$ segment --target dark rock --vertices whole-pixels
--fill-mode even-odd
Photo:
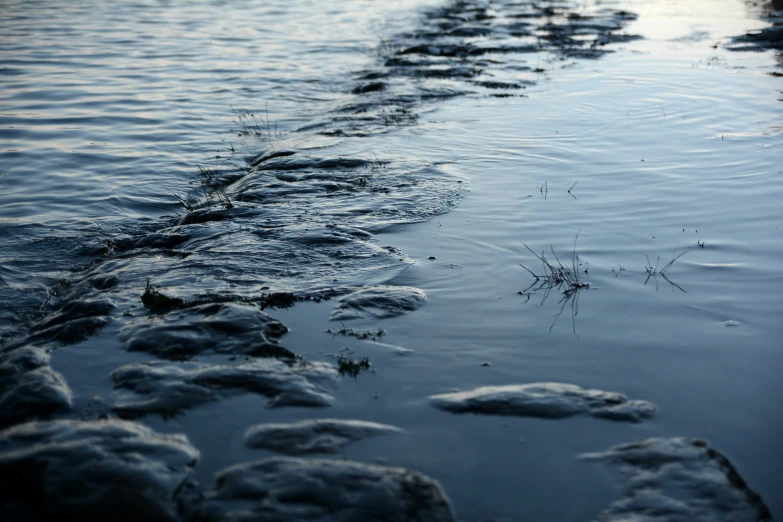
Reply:
[[[623,497],[616,501],[599,515],[599,520],[607,522],[622,522],[632,520],[648,522],[732,521],[753,522],[766,522],[772,519],[771,514],[759,495],[751,490],[735,468],[726,457],[713,449],[704,440],[682,437],[672,438],[656,438],[612,447],[607,452],[583,454],[581,458],[606,461],[619,466],[622,472],[628,479]]]
[[[155,521],[178,521],[173,500],[179,487],[192,470],[200,453],[181,435],[160,435],[136,423],[115,420],[83,422],[62,420],[58,421],[29,423],[0,432],[0,519],[4,514],[26,512],[26,517],[18,520],[109,520],[118,522]]]
[[[380,285],[356,291],[340,298],[331,316],[331,320],[344,320],[363,317],[387,318],[401,315],[407,312],[415,310],[422,306],[427,296],[422,290],[412,287]]]
[[[405,469],[369,465],[355,462],[284,457],[277,457],[261,461],[241,464],[224,469],[216,475],[216,489],[206,493],[200,506],[187,510],[186,519],[191,521],[282,522],[297,521],[348,522],[369,521],[400,522],[451,522],[455,520],[448,499],[437,482],[419,473]]]
[[[582,414],[619,421],[639,422],[655,414],[655,405],[646,401],[630,400],[623,394],[583,388],[572,384],[554,383],[535,383],[531,384],[483,387],[467,392],[457,392],[431,396],[430,401],[438,408],[456,413],[475,413],[539,417],[556,419]]]
[[[174,363],[159,361],[129,364],[111,373],[115,388],[113,409],[123,416],[130,417],[152,413],[168,415],[228,396],[249,392],[261,394],[269,398],[268,405],[272,407],[283,406],[303,406],[318,407],[329,406],[334,401],[331,393],[337,386],[337,373],[333,367],[325,363],[288,363],[273,359],[263,359],[232,365],[216,365],[196,362]]]
[[[291,424],[261,424],[251,427],[245,434],[245,445],[250,448],[259,448],[272,450],[290,455],[295,455],[311,453],[336,453],[349,443],[388,433],[400,433],[400,429],[393,426],[358,420],[326,419],[314,419]]]
[[[281,336],[287,329],[279,322],[266,315],[256,305],[226,302],[202,304],[171,312],[161,317],[145,318],[132,323],[122,329],[120,334],[126,342],[129,350],[149,352],[164,358],[176,360],[208,351],[228,354],[294,358],[294,354],[268,338]]]

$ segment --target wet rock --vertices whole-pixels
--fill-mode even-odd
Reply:
[[[419,473],[405,469],[378,466],[346,461],[277,457],[261,461],[241,464],[224,469],[216,475],[216,489],[205,494],[201,505],[187,513],[186,519],[193,521],[263,521],[268,522],[309,521],[350,522],[380,520],[387,522],[451,522],[455,520],[448,499],[437,482]]]
[[[113,409],[123,416],[130,417],[152,413],[168,415],[228,396],[250,392],[267,396],[269,407],[288,406],[300,406],[321,407],[332,405],[333,397],[331,393],[337,386],[337,373],[333,367],[325,363],[288,363],[273,359],[263,359],[231,365],[223,365],[192,362],[172,363],[162,361],[128,364],[111,373],[115,387]]]
[[[349,443],[384,434],[393,433],[400,433],[400,429],[393,426],[358,420],[324,419],[316,419],[290,424],[260,424],[252,427],[246,432],[244,440],[247,447],[273,450],[290,455],[296,455],[312,453],[336,453]]]
[[[345,320],[364,317],[386,318],[398,316],[417,309],[423,305],[426,299],[426,295],[422,290],[412,287],[380,285],[356,291],[340,298],[331,316],[331,320]]]
[[[639,422],[654,415],[656,406],[646,401],[630,400],[623,394],[583,388],[572,384],[554,383],[535,383],[531,384],[483,387],[467,392],[457,392],[431,396],[430,400],[437,408],[456,413],[475,413],[539,417],[557,419],[582,414],[619,421]]]
[[[49,367],[50,354],[45,350],[37,347],[28,346],[11,351],[0,353],[0,428],[28,420],[45,418],[72,409],[71,392],[62,376]]]
[[[287,328],[261,311],[259,307],[249,304],[225,302],[202,304],[171,312],[161,317],[145,318],[134,322],[121,329],[120,335],[126,341],[128,350],[148,352],[164,358],[178,360],[208,351],[231,354],[293,358],[294,354],[281,346],[273,339],[285,333]]]
[[[624,496],[612,504],[598,516],[600,520],[608,522],[623,522],[631,520],[643,522],[735,521],[752,522],[766,522],[772,519],[771,514],[759,495],[751,490],[739,473],[726,457],[710,447],[705,441],[692,438],[678,437],[674,438],[656,438],[612,447],[607,452],[583,454],[582,458],[609,462],[618,466],[627,479]]]
[[[63,420],[59,421],[28,423],[0,432],[0,517],[14,513],[19,520],[108,520],[120,522],[145,521],[178,521],[173,500],[179,487],[191,471],[199,455],[184,436],[158,434],[138,424],[116,420],[84,422]]]

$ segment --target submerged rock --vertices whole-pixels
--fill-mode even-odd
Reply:
[[[267,356],[293,358],[294,354],[281,346],[270,337],[278,337],[286,332],[287,328],[261,311],[258,306],[227,302],[198,305],[169,313],[162,317],[147,318],[134,322],[123,328],[119,334],[126,340],[128,350],[148,352],[167,359],[181,359],[208,351],[238,355]]]
[[[50,354],[45,350],[37,347],[29,346],[0,354],[0,428],[28,420],[45,418],[72,409],[71,392],[62,376],[49,367]]]
[[[190,473],[200,454],[183,435],[162,435],[135,423],[115,420],[83,422],[62,420],[58,421],[29,423],[0,432],[0,518],[5,520],[108,520],[120,522],[145,521],[178,521],[173,501],[179,487]]]
[[[437,408],[457,413],[469,412],[474,413],[525,416],[548,418],[563,418],[583,414],[619,421],[639,422],[654,415],[656,408],[651,402],[637,400],[629,400],[624,394],[583,388],[572,384],[556,383],[531,383],[533,384],[481,387],[471,391],[450,393],[431,396],[430,400]]]
[[[329,419],[315,419],[289,424],[261,424],[251,427],[245,435],[245,446],[252,448],[268,449],[291,455],[314,453],[336,453],[349,443],[384,434],[402,432],[398,427],[371,422],[355,420]]]
[[[185,409],[228,396],[248,392],[256,393],[269,397],[268,406],[310,406],[315,407],[330,406],[334,399],[330,392],[336,388],[337,373],[333,367],[325,363],[288,363],[273,359],[262,359],[234,365],[219,365],[192,362],[182,363],[171,363],[162,361],[128,364],[111,373],[115,388],[113,408],[118,414],[129,417],[153,413],[169,416]]]
[[[583,454],[581,458],[606,461],[618,465],[628,479],[623,497],[616,501],[599,515],[599,520],[607,522],[624,522],[632,520],[642,522],[729,521],[756,522],[766,522],[772,519],[771,514],[759,495],[750,489],[738,472],[725,456],[711,448],[705,441],[692,438],[678,437],[674,438],[656,438],[615,446],[605,452]]]
[[[448,499],[437,482],[417,472],[401,468],[392,468],[346,461],[277,457],[261,461],[241,464],[224,469],[216,475],[216,489],[205,494],[201,505],[187,513],[186,519],[193,521],[246,521],[285,522],[292,521],[351,522],[381,520],[385,522],[451,522],[455,520]]]
[[[331,320],[344,320],[365,317],[385,318],[398,316],[421,307],[426,299],[426,294],[421,290],[413,287],[381,285],[359,290],[340,298],[331,316]]]

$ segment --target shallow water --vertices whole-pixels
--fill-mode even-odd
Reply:
[[[301,303],[287,310],[266,310],[291,329],[281,343],[307,360],[328,362],[344,346],[369,359],[374,371],[342,378],[331,409],[265,408],[266,398],[247,393],[200,406],[173,418],[145,417],[140,420],[160,432],[185,433],[202,454],[194,476],[205,486],[221,467],[271,454],[243,447],[242,435],[253,423],[327,417],[364,419],[399,426],[406,434],[362,441],[342,451],[350,459],[411,467],[441,482],[461,520],[582,520],[595,516],[620,494],[616,475],[575,455],[653,436],[699,436],[726,455],[779,519],[783,511],[779,491],[783,446],[777,434],[783,425],[780,338],[781,179],[781,85],[779,53],[728,50],[729,38],[766,25],[756,9],[735,1],[677,3],[653,0],[634,0],[612,5],[639,14],[621,29],[644,38],[615,44],[597,60],[566,56],[556,50],[493,56],[482,79],[524,83],[523,96],[496,98],[467,79],[411,81],[393,75],[378,118],[362,122],[339,120],[332,111],[356,103],[347,93],[378,67],[374,44],[420,24],[420,3],[353,3],[329,7],[306,3],[224,6],[216,23],[213,9],[150,6],[75,13],[56,11],[41,25],[42,10],[25,17],[23,4],[3,13],[3,230],[3,314],[9,330],[19,329],[69,268],[106,253],[107,260],[88,269],[89,275],[119,274],[120,283],[108,294],[117,306],[110,323],[87,340],[54,351],[52,364],[74,391],[75,415],[92,418],[94,395],[111,404],[110,372],[129,362],[150,360],[149,354],[124,351],[118,330],[129,320],[143,321],[146,313],[137,301],[146,276],[170,295],[188,299],[208,293],[246,297],[269,291],[319,292],[334,287],[341,293],[365,284],[391,283],[419,288],[428,294],[424,307],[396,318],[350,320],[353,329],[386,330],[380,344],[325,334],[335,301]],[[288,149],[319,158],[359,158],[370,162],[361,173],[376,190],[356,194],[341,184],[357,181],[351,169],[306,180],[305,189],[286,192],[264,175],[244,177],[227,188],[238,209],[260,203],[240,194],[276,195],[265,214],[174,228],[160,214],[184,213],[167,189],[183,194],[207,154],[227,161],[226,173],[241,172],[245,158],[264,151]],[[615,391],[656,404],[657,417],[637,425],[583,417],[560,420],[454,414],[434,409],[426,397],[459,388],[551,381]],[[590,284],[560,305],[561,293],[519,295],[536,280],[520,264],[540,274],[541,266],[524,245],[538,253],[552,249],[566,265],[577,252],[579,279]],[[59,20],[85,20],[74,32],[96,40],[62,49],[68,60],[55,59],[46,40],[30,47],[30,23],[57,43],[73,37]],[[274,129],[256,137],[236,137],[230,106],[267,114]],[[187,238],[168,249],[149,249],[134,242],[152,230]],[[333,31],[313,40],[314,28],[327,22]],[[372,231],[370,238],[348,227],[335,236],[333,224]],[[99,20],[127,31],[95,31]],[[421,99],[421,91],[436,92],[435,101]],[[338,196],[311,198],[316,189]],[[685,251],[663,275],[662,267]],[[414,350],[402,356],[393,346]],[[107,238],[117,245],[101,251]]]

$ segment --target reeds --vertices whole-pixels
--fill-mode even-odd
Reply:
[[[189,212],[208,209],[212,208],[216,204],[225,209],[230,209],[235,207],[225,190],[225,183],[223,177],[223,164],[219,164],[211,162],[206,165],[198,165],[198,174],[199,190],[187,193],[184,197],[167,189],[179,202],[184,209]]]

